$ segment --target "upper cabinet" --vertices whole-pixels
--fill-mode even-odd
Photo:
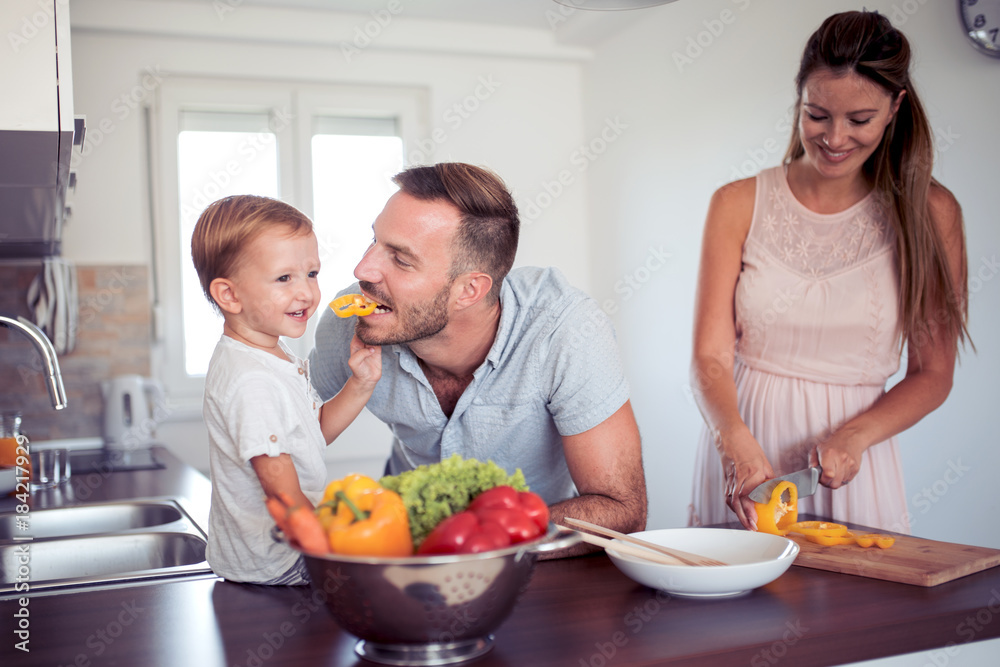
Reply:
[[[82,121],[78,132],[74,115],[70,39],[69,0],[4,0],[0,5],[0,33],[6,43],[0,49],[0,88],[5,92],[0,101],[0,257],[38,257],[59,254],[63,224],[66,216],[66,196],[74,176],[69,173],[75,134],[78,144],[82,141]]]

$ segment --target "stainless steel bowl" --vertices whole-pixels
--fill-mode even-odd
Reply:
[[[365,659],[390,665],[447,665],[478,657],[491,649],[494,641],[493,632],[506,620],[529,583],[539,554],[571,546],[579,541],[578,533],[562,531],[550,524],[548,534],[536,540],[481,554],[396,558],[370,558],[335,555],[317,556],[304,554],[314,589],[321,592],[327,608],[339,626],[359,639],[354,651]]]

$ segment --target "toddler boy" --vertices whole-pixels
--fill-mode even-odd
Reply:
[[[212,486],[207,559],[215,574],[233,581],[278,585],[301,585],[309,582],[302,557],[290,547],[273,541],[270,534],[273,523],[264,504],[266,497],[286,492],[296,504],[312,506],[322,498],[326,474],[322,451],[354,420],[366,404],[381,374],[381,350],[353,339],[349,363],[353,375],[340,392],[324,405],[310,383],[308,361],[296,358],[280,337],[298,338],[305,333],[307,322],[321,301],[316,277],[320,268],[318,245],[310,220],[291,205],[266,197],[239,194],[209,204],[198,220],[192,238],[192,257],[204,292],[224,318],[223,333],[210,362],[205,381],[204,416],[209,436]]]

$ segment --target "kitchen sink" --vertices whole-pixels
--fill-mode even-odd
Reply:
[[[0,541],[13,540],[16,535],[29,535],[34,538],[63,537],[102,533],[112,533],[139,528],[155,527],[182,520],[182,513],[178,506],[170,501],[129,501],[131,502],[75,506],[31,511],[28,517],[29,527],[28,531],[18,531],[17,526],[18,520],[25,517],[15,514],[0,515]]]
[[[53,591],[83,587],[124,585],[211,574],[205,555],[206,535],[175,500],[162,498],[34,510],[26,514],[0,513],[0,598],[40,591]]]

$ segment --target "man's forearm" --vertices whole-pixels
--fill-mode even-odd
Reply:
[[[644,530],[647,517],[647,505],[645,487],[619,499],[593,494],[583,495],[563,501],[550,506],[551,521],[559,526],[565,517],[580,519],[624,533],[629,533]],[[594,552],[601,548],[585,543],[581,543],[572,547],[539,555],[541,559],[564,558]]]

